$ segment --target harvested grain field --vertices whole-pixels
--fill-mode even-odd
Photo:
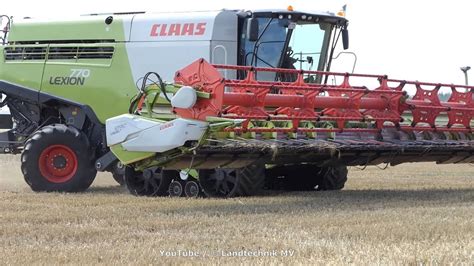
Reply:
[[[440,166],[429,163],[403,165],[382,171],[375,167],[369,167],[364,172],[352,167],[346,188],[341,192],[281,193],[272,192],[265,196],[224,200],[204,199],[138,198],[127,194],[125,190],[115,185],[108,175],[100,174],[92,188],[84,194],[32,193],[24,183],[19,170],[18,157],[4,157],[0,164],[0,255],[3,264],[48,264],[52,263],[93,264],[125,263],[129,264],[190,263],[265,263],[344,264],[348,263],[371,264],[415,263],[470,264],[474,263],[474,167],[469,165],[450,165]]]

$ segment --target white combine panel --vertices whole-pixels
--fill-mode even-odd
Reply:
[[[6,107],[2,108],[0,108],[0,114],[10,114],[9,109]]]
[[[127,151],[148,152],[165,152],[182,146],[188,141],[196,141],[200,140],[206,131],[208,123],[200,121],[179,118],[171,121],[162,123],[130,114],[126,114],[106,120],[107,145],[111,146],[119,144]]]

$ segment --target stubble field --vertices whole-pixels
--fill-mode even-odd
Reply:
[[[459,264],[474,264],[474,167],[469,165],[406,164],[383,171],[371,166],[363,171],[351,168],[345,189],[338,192],[271,192],[264,196],[223,200],[172,198],[139,198],[129,195],[126,190],[117,186],[108,174],[100,174],[89,191],[81,194],[32,193],[22,179],[17,157],[4,156],[0,162],[0,256],[2,264],[96,264],[231,263],[374,264],[418,264],[422,263]]]

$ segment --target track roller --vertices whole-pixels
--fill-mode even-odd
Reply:
[[[169,195],[172,197],[181,197],[183,194],[183,186],[181,183],[181,182],[175,180],[171,182],[169,186]]]
[[[197,198],[200,194],[200,185],[195,181],[188,181],[185,186],[184,190],[186,197],[188,197]]]

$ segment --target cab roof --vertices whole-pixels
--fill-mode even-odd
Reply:
[[[283,9],[265,9],[261,10],[257,10],[251,11],[254,17],[272,17],[277,18],[281,15],[285,17],[291,16],[291,18],[297,20],[320,21],[322,20],[327,22],[336,24],[343,25],[347,24],[347,19],[343,17],[337,16],[333,13],[329,12],[313,11],[299,11],[297,10],[291,11]]]

